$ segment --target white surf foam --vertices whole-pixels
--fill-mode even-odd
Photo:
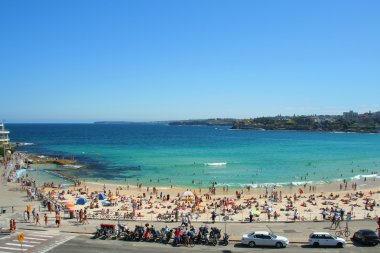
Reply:
[[[213,163],[204,163],[204,165],[209,166],[226,166],[227,164],[227,162],[215,162]]]
[[[84,166],[81,165],[63,165],[63,167],[67,167],[79,169],[80,168]]]
[[[351,180],[359,180],[365,178],[380,178],[380,176],[377,174],[371,174],[367,175],[357,175],[353,177],[351,177]]]

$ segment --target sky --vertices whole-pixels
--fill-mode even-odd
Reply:
[[[7,122],[89,122],[107,120],[146,121],[226,117],[239,118],[282,115],[337,114],[350,110],[361,112],[380,111],[380,1],[321,0],[215,1],[208,0],[168,1],[164,0],[108,1],[33,1],[1,0],[0,6],[0,120]]]

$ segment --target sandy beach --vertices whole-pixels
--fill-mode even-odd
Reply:
[[[33,190],[35,183],[33,178],[29,177],[27,173],[17,178],[20,160],[25,159],[25,154],[16,154],[6,173],[10,182],[17,182],[27,188],[33,188],[27,192],[31,196],[40,193],[43,197],[44,202],[59,207],[67,213],[72,212],[77,215],[80,210],[85,211],[88,219],[114,219],[161,220],[170,221],[181,220],[182,216],[187,216],[194,221],[211,221],[213,215],[216,222],[221,221],[237,222],[284,221],[318,221],[327,220],[338,214],[344,220],[373,219],[378,216],[380,199],[380,186],[379,179],[374,175],[350,181],[342,181],[326,184],[275,187],[231,189],[225,186],[218,186],[207,188],[189,188],[165,186],[148,186],[137,183],[133,185],[129,183],[117,184],[77,180],[76,185],[52,185],[46,181],[43,187],[37,187]]]
[[[99,182],[82,182],[80,186],[72,187],[63,190],[46,186],[43,190],[48,196],[64,206],[69,202],[70,209],[79,210],[86,210],[89,218],[131,219],[132,215],[141,220],[155,220],[161,216],[168,220],[176,220],[176,212],[179,220],[188,214],[191,220],[210,221],[214,211],[217,222],[226,220],[240,222],[249,221],[249,216],[253,212],[253,222],[266,221],[287,221],[291,220],[302,221],[319,221],[323,220],[322,214],[325,209],[325,220],[336,213],[343,215],[343,219],[372,219],[377,217],[379,211],[380,191],[380,185],[376,178],[369,178],[353,181],[348,181],[346,189],[344,182],[319,185],[306,185],[297,187],[257,188],[246,189],[204,188],[157,187],[134,185],[106,184]],[[77,204],[78,198],[84,198],[88,201],[83,205]],[[346,216],[350,212],[350,217]]]

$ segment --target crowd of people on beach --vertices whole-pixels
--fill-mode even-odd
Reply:
[[[375,217],[374,210],[379,207],[379,191],[372,190],[365,192],[358,189],[357,181],[351,182],[351,189],[348,189],[348,181],[344,180],[338,185],[339,189],[329,194],[324,192],[317,193],[317,186],[305,184],[296,189],[291,193],[283,193],[283,188],[273,186],[262,188],[262,193],[252,193],[252,187],[231,191],[227,185],[217,187],[217,182],[212,182],[208,189],[199,189],[196,193],[195,189],[181,189],[190,194],[185,196],[179,190],[174,194],[176,190],[172,187],[163,189],[155,186],[144,186],[137,182],[136,187],[105,185],[101,186],[74,179],[73,185],[44,182],[40,188],[34,179],[30,178],[27,173],[21,176],[8,178],[13,182],[18,182],[26,191],[29,201],[40,200],[48,212],[42,215],[47,227],[49,220],[54,217],[56,226],[60,227],[63,212],[70,211],[70,218],[76,219],[78,224],[88,224],[90,219],[110,218],[150,220],[160,217],[167,221],[176,221],[180,220],[184,223],[189,223],[193,220],[230,221],[255,222],[260,221],[304,221],[308,220],[319,221],[332,221],[332,227],[339,227],[340,221],[346,221],[365,218],[370,219]],[[33,223],[37,226],[41,225],[41,214],[35,210],[27,207],[24,213],[24,221]],[[16,175],[20,167],[15,165],[10,175]],[[79,198],[87,199],[85,203],[76,203]],[[73,204],[69,209],[66,204]],[[362,180],[366,182],[366,177]]]

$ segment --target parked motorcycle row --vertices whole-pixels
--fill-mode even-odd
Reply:
[[[180,227],[170,228],[166,226],[160,229],[155,228],[153,225],[145,224],[145,226],[138,226],[137,224],[133,230],[126,227],[120,224],[119,225],[109,224],[101,224],[95,233],[94,238],[107,239],[116,239],[128,241],[140,241],[153,242],[167,244],[171,244],[174,246],[180,246],[180,245],[192,247],[196,244],[216,246],[218,244],[227,246],[229,242],[229,236],[226,232],[222,235],[221,230],[215,227],[202,226],[197,231],[192,225],[188,228],[184,227]]]

